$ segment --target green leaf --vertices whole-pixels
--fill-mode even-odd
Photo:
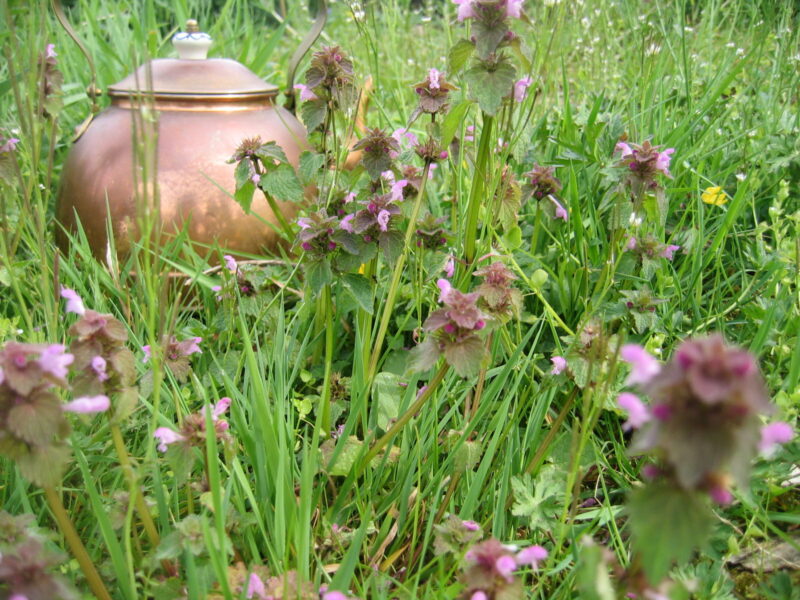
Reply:
[[[530,528],[534,530],[550,531],[558,520],[562,506],[564,479],[563,471],[552,465],[542,468],[537,477],[535,483],[530,475],[526,474],[523,478],[514,477],[511,482],[515,501],[512,507],[512,515],[526,518]]]
[[[53,442],[54,437],[68,427],[57,396],[44,392],[38,394],[30,401],[14,405],[8,412],[6,426],[16,437],[36,445],[48,445]]]
[[[315,297],[320,292],[323,286],[331,283],[333,277],[330,265],[327,260],[316,260],[310,261],[306,264],[306,280]]]
[[[276,199],[285,202],[300,202],[303,200],[304,190],[293,167],[288,164],[283,164],[261,176],[259,187]]]
[[[289,162],[282,148],[275,141],[271,141],[264,144],[256,150],[255,154],[267,165],[277,161],[284,164]]]
[[[633,491],[628,504],[629,524],[632,533],[635,552],[640,556],[644,570],[651,582],[659,582],[666,576],[674,562],[682,564],[688,561],[695,550],[699,550],[707,541],[714,522],[714,516],[705,499],[699,492],[690,492],[665,483],[655,483]]]
[[[469,97],[477,101],[482,111],[493,116],[499,111],[503,100],[511,94],[515,80],[516,72],[513,66],[506,62],[502,62],[490,68],[481,63],[471,68],[465,72],[464,77],[469,86]]]
[[[610,575],[608,566],[604,558],[604,549],[587,537],[582,544],[577,571],[577,582],[580,593],[580,598],[588,600],[613,600],[617,598]]]
[[[478,337],[473,334],[460,341],[448,342],[445,346],[443,352],[447,362],[461,377],[469,377],[475,375],[479,370],[485,354],[485,349],[483,341]]]
[[[381,233],[378,238],[378,244],[388,264],[395,264],[399,258],[403,248],[404,240],[403,234],[397,231],[388,231],[390,232]]]
[[[234,196],[235,201],[240,205],[246,214],[250,214],[251,205],[256,187],[252,181],[249,181],[241,187],[237,187]]]
[[[458,443],[463,433],[452,429],[448,434],[448,441],[450,446],[456,447],[454,459],[454,471],[458,473],[470,470],[477,464],[481,457],[482,451],[480,443],[475,441],[465,440],[459,446]]]
[[[518,249],[522,244],[522,233],[521,229],[518,225],[514,224],[503,234],[503,243],[506,248],[511,251]]]
[[[476,19],[473,23],[471,32],[476,41],[475,45],[478,55],[481,59],[485,59],[497,50],[498,45],[503,41],[509,29],[505,21],[496,21],[486,22]]]
[[[353,467],[362,449],[363,442],[355,436],[349,436],[347,439],[338,441],[339,444],[343,444],[343,448],[339,451],[333,464],[329,464],[334,455],[334,451],[337,445],[337,440],[329,439],[320,446],[320,450],[322,454],[322,458],[321,465],[326,468],[329,475],[336,476],[347,476]]]
[[[114,401],[114,420],[118,422],[124,421],[127,417],[131,415],[136,408],[139,398],[138,389],[135,385],[121,389]]]
[[[475,50],[474,43],[466,39],[461,39],[452,46],[448,54],[448,72],[450,76],[454,76],[461,71],[469,59],[473,54]]]
[[[421,372],[429,370],[435,366],[441,354],[436,341],[432,335],[428,335],[424,340],[410,351],[409,356],[409,369],[413,372]]]
[[[191,474],[195,461],[195,455],[193,449],[188,445],[181,443],[169,444],[165,457],[169,465],[172,470],[177,484],[181,485],[185,483]]]
[[[23,477],[41,487],[54,487],[60,484],[67,466],[70,460],[70,449],[65,445],[35,446],[31,452],[19,457],[16,463]]]
[[[309,132],[313,131],[319,127],[325,120],[327,108],[326,103],[322,100],[314,100],[303,103],[301,107],[301,114],[304,125]]]
[[[341,281],[345,288],[361,308],[369,314],[373,314],[373,299],[372,288],[368,279],[360,274],[348,273],[342,276]]]
[[[441,147],[448,149],[455,135],[461,127],[466,112],[474,102],[471,101],[463,101],[451,109],[444,118],[441,128]]]
[[[373,401],[377,407],[377,426],[384,431],[388,429],[390,422],[399,416],[399,409],[405,390],[400,386],[401,380],[400,376],[393,373],[381,372],[376,375],[372,390],[372,395]]]
[[[300,181],[303,185],[307,185],[316,181],[320,171],[325,163],[325,157],[321,154],[309,151],[304,151],[301,155],[299,161],[299,170],[298,170]]]

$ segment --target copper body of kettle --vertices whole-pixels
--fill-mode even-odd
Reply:
[[[245,66],[231,59],[205,58],[211,40],[191,23],[172,39],[180,58],[153,59],[108,90],[112,106],[95,116],[69,152],[62,175],[56,212],[59,245],[65,246],[67,238],[60,229],[75,231],[78,219],[96,258],[107,258],[109,251],[109,223],[117,253],[123,255],[139,240],[145,211],[156,216],[163,240],[185,229],[196,250],[203,256],[214,244],[238,254],[255,254],[277,245],[278,237],[273,226],[278,222],[264,197],[256,193],[249,216],[234,199],[234,165],[227,162],[244,139],[259,136],[263,142],[275,140],[295,167],[306,144],[306,130],[290,111],[276,104],[278,88],[261,80]],[[295,205],[279,204],[287,219],[295,215]],[[296,53],[290,68],[290,85],[301,54]]]

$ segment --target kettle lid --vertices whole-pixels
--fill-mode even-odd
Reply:
[[[195,21],[189,20],[185,32],[178,32],[171,40],[180,58],[154,59],[141,66],[133,73],[108,88],[108,94],[113,98],[137,96],[142,95],[159,99],[182,100],[220,100],[255,99],[275,96],[278,92],[277,86],[267,83],[245,66],[235,60],[218,58],[206,58],[212,40],[208,34],[200,32]]]

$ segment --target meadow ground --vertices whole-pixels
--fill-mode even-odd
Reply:
[[[227,259],[226,248],[195,249],[145,215],[138,224],[144,234],[118,259],[96,261],[79,231],[58,251],[54,216],[59,181],[75,128],[89,115],[91,71],[45,1],[0,3],[0,417],[0,598],[8,598],[146,598],[458,598],[507,600],[517,598],[800,598],[798,443],[790,440],[800,404],[800,17],[796,3],[767,0],[506,0],[330,2],[329,24],[300,69],[300,115],[313,132],[296,176],[269,144],[252,143],[236,151],[238,201],[295,200],[304,205],[278,232],[287,239],[282,252]],[[211,56],[235,58],[264,79],[283,85],[289,58],[312,21],[302,2],[77,0],[65,3],[66,16],[92,58],[101,90],[121,79],[150,57],[174,56],[169,39],[191,17],[215,38]],[[344,170],[358,97],[371,79],[359,166]],[[136,139],[144,155],[153,140]],[[314,199],[299,198],[313,183]]]

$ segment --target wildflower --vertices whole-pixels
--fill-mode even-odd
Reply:
[[[528,172],[524,174],[528,181],[523,190],[526,197],[532,196],[538,200],[551,195],[557,196],[562,189],[560,181],[555,176],[555,167],[551,166],[545,166],[534,164],[533,168]]]
[[[481,590],[477,590],[479,591],[476,591],[470,596],[470,600],[488,600],[488,596]]]
[[[339,591],[327,591],[322,595],[322,600],[347,600],[347,596],[343,593]]]
[[[266,599],[266,588],[262,579],[255,573],[251,573],[248,582],[246,593],[246,597],[248,600],[253,598],[254,596],[261,599]]]
[[[300,101],[308,101],[317,100],[318,96],[312,91],[310,87],[304,84],[295,84],[294,89],[300,90]]]
[[[553,204],[555,211],[554,217],[558,219],[559,218],[566,222],[568,221],[568,212],[560,202],[552,195],[548,195],[547,197]]]
[[[67,302],[66,311],[75,313],[79,315],[85,315],[86,310],[80,296],[72,289],[62,287],[60,296],[68,301]]]
[[[392,133],[392,137],[402,146],[407,145],[413,146],[418,144],[418,140],[416,135],[405,128],[398,128]]]
[[[477,592],[481,592],[490,597],[504,597],[506,593],[511,597],[519,597],[511,594],[521,586],[521,582],[514,579],[514,572],[518,566],[513,551],[493,538],[472,546],[465,556],[468,566],[463,576],[464,582],[473,595]]]
[[[55,51],[55,44],[51,43],[47,44],[45,52],[45,58],[48,59],[53,59],[53,60],[58,56],[56,52]]]
[[[480,525],[474,521],[470,520],[465,520],[461,522],[466,530],[474,532],[480,530]]]
[[[659,189],[660,186],[656,179],[657,174],[661,174],[667,177],[672,178],[669,168],[671,157],[675,150],[674,148],[669,148],[660,152],[660,146],[653,146],[648,140],[641,144],[629,144],[625,142],[619,142],[614,149],[621,154],[618,166],[627,168],[626,177],[634,196],[638,197],[643,190],[654,189]]]
[[[73,363],[74,357],[72,354],[65,353],[65,346],[57,344],[49,345],[42,348],[38,361],[39,365],[43,371],[59,379],[65,379],[68,373],[67,366]]]
[[[342,218],[339,224],[339,228],[349,233],[354,233],[352,222],[355,217],[355,214],[349,214]]]
[[[84,414],[88,414],[107,411],[110,407],[110,399],[105,395],[99,395],[95,396],[78,398],[61,406],[62,410],[66,412],[71,412]]]
[[[432,67],[428,73],[428,77],[423,81],[414,85],[415,91],[419,97],[419,103],[412,119],[419,113],[426,113],[431,114],[442,113],[446,111],[450,92],[458,89],[446,81],[444,74]]]
[[[381,234],[389,231],[392,218],[401,215],[400,207],[394,201],[391,194],[375,196],[361,203],[364,208],[355,213],[355,217],[353,221],[353,228],[356,234],[367,235],[373,238],[381,239]]]
[[[465,21],[464,20],[476,17],[474,6],[475,0],[452,0],[454,4],[458,5],[457,20],[460,22]]]
[[[361,162],[373,180],[377,180],[382,173],[390,169],[393,159],[397,157],[400,149],[399,143],[394,137],[386,135],[381,129],[376,128],[367,131],[365,136],[353,146],[353,150],[362,150]]]
[[[651,414],[643,402],[635,394],[629,393],[622,393],[617,400],[617,404],[628,413],[628,419],[623,425],[623,430],[637,429],[651,419]]]
[[[538,568],[538,563],[545,560],[548,556],[548,551],[540,545],[532,545],[521,550],[516,554],[515,558],[517,565],[531,565],[534,569]]]
[[[560,356],[551,356],[552,368],[550,374],[554,375],[558,375],[562,373],[567,366],[567,361],[564,357]]]
[[[92,370],[94,371],[99,381],[105,381],[109,379],[109,376],[106,371],[107,366],[107,362],[102,356],[98,355],[91,359],[90,365]]]
[[[6,139],[0,143],[0,154],[6,154],[15,151],[17,144],[21,141],[17,138],[12,137],[7,139]]]
[[[521,79],[516,82],[514,88],[514,98],[516,102],[521,103],[525,98],[527,94],[527,89],[531,85],[533,81],[531,77],[527,76],[527,77]]]
[[[701,198],[704,203],[716,206],[721,206],[727,202],[729,198],[722,189],[721,187],[717,186],[715,187],[709,187],[701,194]]]
[[[455,269],[455,263],[454,259],[451,255],[446,262],[443,270],[447,278],[451,280],[454,275]]]
[[[167,427],[160,427],[155,430],[154,436],[159,442],[157,447],[159,451],[166,452],[168,448],[168,445],[185,440],[185,437],[173,430]]]
[[[326,47],[312,55],[310,65],[306,73],[306,95],[312,93],[321,98],[331,98],[340,108],[353,94],[353,64],[338,45],[331,47]]]
[[[525,0],[504,0],[505,4],[506,16],[510,18],[521,18],[522,6]]]
[[[661,371],[661,367],[657,360],[653,357],[642,347],[634,344],[623,345],[620,351],[620,358],[631,365],[632,369],[626,381],[626,385],[645,384]]]
[[[475,289],[481,296],[482,306],[487,312],[499,318],[506,318],[519,313],[522,305],[522,293],[513,286],[513,282],[518,278],[501,262],[497,261],[477,270],[473,274],[485,280]]]
[[[792,428],[788,423],[782,422],[774,422],[761,428],[760,434],[759,449],[761,453],[768,456],[780,445],[790,442],[794,436],[794,432]]]
[[[669,260],[673,260],[675,252],[681,248],[677,245],[668,245],[661,251],[660,256]]]
[[[237,271],[238,267],[237,261],[233,257],[229,255],[224,255],[223,258],[226,264],[226,268],[230,271],[235,273]]]

